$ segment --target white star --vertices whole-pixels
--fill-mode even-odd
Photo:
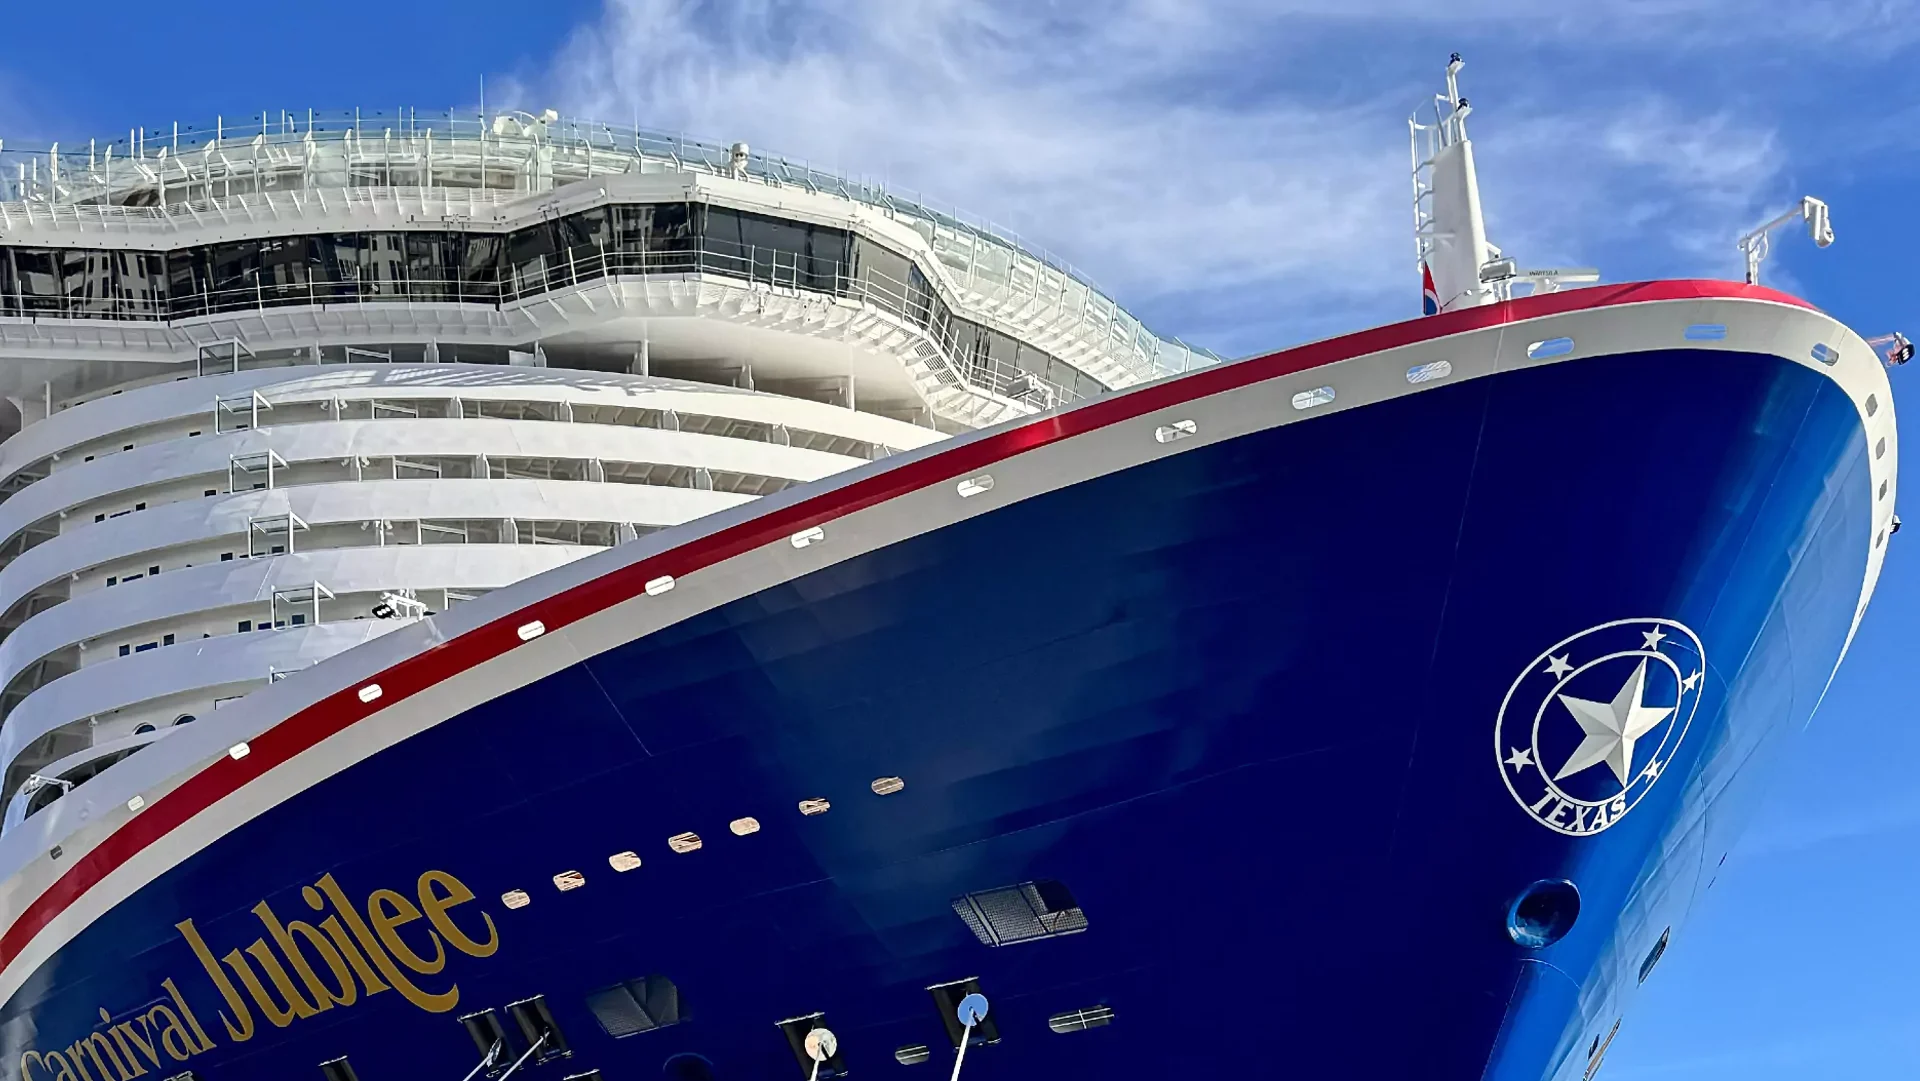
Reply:
[[[1511,755],[1505,760],[1506,764],[1512,766],[1516,773],[1533,763],[1530,749],[1513,749]]]
[[[1547,674],[1557,679],[1572,671],[1573,667],[1569,662],[1570,654],[1550,658],[1547,670],[1542,674]]]
[[[1650,780],[1657,779],[1661,771],[1661,763],[1656,759],[1648,763],[1646,768],[1642,771],[1643,775]]]
[[[1610,702],[1596,702],[1563,695],[1557,696],[1584,730],[1585,738],[1554,777],[1558,781],[1605,761],[1624,787],[1632,773],[1633,743],[1674,712],[1672,707],[1651,707],[1642,703],[1648,660],[1642,658],[1634,673]]]
[[[1645,648],[1651,650],[1658,650],[1660,641],[1667,636],[1656,627],[1654,630],[1641,632],[1645,641]]]
[[[1683,679],[1682,684],[1683,691],[1689,691],[1693,690],[1700,680],[1702,673],[1697,671]]]

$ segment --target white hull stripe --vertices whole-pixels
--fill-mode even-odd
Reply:
[[[1598,355],[1680,348],[1712,348],[1783,356],[1826,373],[1846,389],[1868,424],[1867,395],[1882,396],[1868,434],[1893,428],[1884,372],[1863,341],[1797,299],[1763,288],[1716,281],[1683,281],[1581,289],[1399,323],[1147,385],[1013,426],[965,436],[596,555],[466,605],[325,662],[192,728],[169,736],[15,829],[0,847],[0,859],[14,869],[0,889],[0,1002],[10,997],[39,965],[114,905],[230,831],[319,781],[485,701],[672,623],[840,561],[1018,500],[1244,434],[1503,371]],[[1730,327],[1724,341],[1687,341],[1680,331],[1702,313]],[[1531,356],[1529,337],[1574,336],[1578,348],[1563,354]],[[1838,344],[1849,363],[1826,368],[1805,358],[1822,339]],[[224,754],[235,725],[252,723],[243,756]],[[1862,590],[1862,607],[1878,572],[1883,548],[1873,550]],[[1424,382],[1412,370],[1444,360],[1450,374]],[[1893,470],[1891,457],[1875,463],[1875,484]],[[1334,401],[1318,403],[1322,383],[1338,388]],[[1553,322],[1507,333],[1518,322],[1544,319]]]

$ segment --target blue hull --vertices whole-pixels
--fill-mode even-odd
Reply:
[[[573,1052],[525,1075],[748,1080],[806,1076],[775,1023],[823,1010],[851,1075],[945,1076],[954,1052],[927,987],[977,976],[1000,1041],[967,1052],[967,1078],[1328,1077],[1521,1080],[1582,1077],[1628,1005],[1649,954],[1710,882],[1772,743],[1812,712],[1846,644],[1872,543],[1869,451],[1854,404],[1822,373],[1772,357],[1673,351],[1587,359],[1484,378],[1219,443],[1026,500],[810,574],[638,639],[473,709],[298,794],[169,871],[77,934],[0,1011],[0,1075],[78,1077],[298,1078],[345,1054],[363,1079],[461,1076],[478,1057],[456,1016],[544,994]],[[1647,710],[1670,710],[1623,765],[1640,786],[1631,809],[1585,837],[1549,828],[1506,786],[1491,747],[1502,704],[1542,649],[1591,627],[1658,616],[1692,629],[1707,653],[1697,690],[1647,685]],[[384,911],[424,972],[349,928],[344,988],[317,947],[301,946],[333,1003],[288,963],[278,990],[266,958],[288,959],[262,920],[321,922],[332,901],[302,892],[327,876],[370,924]],[[1086,918],[1085,932],[989,948],[955,912],[956,897],[1038,879],[1064,883]],[[592,992],[650,974],[678,986],[681,1022],[614,1039],[586,1005]],[[1530,950],[1509,935],[1509,906],[1530,883],[1561,878],[1578,887],[1580,912],[1564,939]],[[1057,1035],[1048,1018],[1101,1004],[1115,1013],[1105,1027]],[[265,1002],[236,983],[230,1002],[211,973],[257,972]],[[923,1067],[894,1062],[909,1044],[933,1049]],[[668,837],[699,833],[700,851],[674,854]],[[627,849],[645,863],[616,874],[607,857]],[[891,775],[907,787],[881,798],[868,785]],[[587,884],[561,893],[552,878],[571,869]],[[1604,762],[1558,784],[1606,780]],[[760,831],[735,837],[727,823],[751,815]],[[832,809],[803,817],[795,804],[818,796]],[[1698,708],[1675,736],[1687,692]]]

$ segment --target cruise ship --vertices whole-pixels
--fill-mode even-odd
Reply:
[[[1911,354],[1757,281],[1768,239],[1800,225],[1830,243],[1826,206],[1812,198],[1742,240],[1748,279],[1600,284],[1589,270],[1528,270],[1487,242],[1454,58],[1444,92],[1410,122],[1415,240],[1427,315],[1231,362],[1150,331],[1069,265],[987,224],[759,151],[535,114],[273,114],[0,155],[0,383],[8,402],[0,460],[0,1076],[11,1081],[385,1081],[392,1078],[715,1081],[1276,1076],[1591,1081],[1728,850],[1786,732],[1810,718],[1854,635],[1895,530],[1897,441],[1887,366]]]

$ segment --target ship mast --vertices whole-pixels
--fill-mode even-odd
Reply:
[[[1424,124],[1418,114],[1409,118],[1414,195],[1414,218],[1417,264],[1422,273],[1431,275],[1435,306],[1441,313],[1512,298],[1515,282],[1530,283],[1534,292],[1555,291],[1563,284],[1598,281],[1598,272],[1591,268],[1562,268],[1522,271],[1487,239],[1472,147],[1465,124],[1472,107],[1459,93],[1457,76],[1465,61],[1453,52],[1446,67],[1446,93],[1433,97],[1433,122]]]

